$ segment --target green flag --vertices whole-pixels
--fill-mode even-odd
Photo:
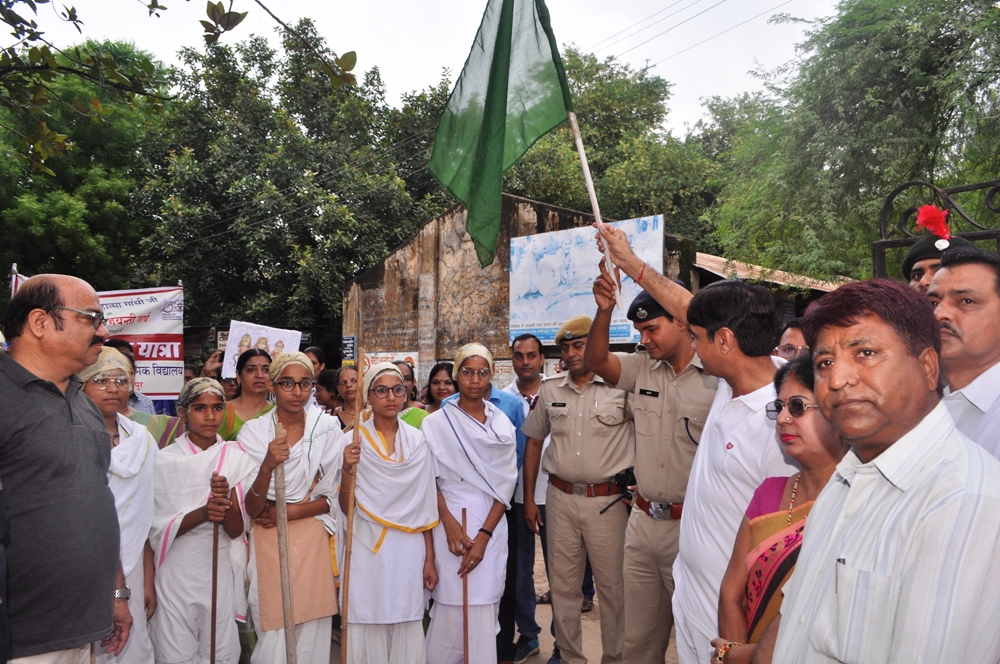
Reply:
[[[489,0],[471,52],[441,117],[435,137],[429,170],[468,210],[466,228],[474,242],[481,265],[485,267],[493,262],[499,233],[502,201],[502,175],[542,136],[563,122],[573,107],[564,69],[550,23],[544,0]]]

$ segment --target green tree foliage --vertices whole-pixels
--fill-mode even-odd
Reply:
[[[701,240],[707,240],[707,228],[700,218],[715,197],[709,182],[717,177],[715,164],[705,157],[698,145],[688,145],[664,131],[670,83],[644,70],[637,71],[611,57],[601,60],[570,47],[564,53],[564,61],[602,214],[614,220],[661,213],[665,215],[668,231]],[[534,199],[574,209],[591,210],[570,128],[564,126],[542,138],[506,176],[505,190]]]
[[[719,206],[712,213],[725,256],[821,277],[839,274],[861,277],[871,274],[870,245],[877,236],[878,211],[885,194],[902,182],[919,178],[942,185],[998,177],[1000,124],[997,113],[997,86],[1000,79],[1000,10],[992,0],[844,0],[834,18],[815,24],[801,48],[801,64],[791,71],[775,73],[768,98],[745,98],[709,104],[711,119],[701,127],[703,146],[717,150],[727,172]]]
[[[62,77],[52,82],[49,93],[54,101],[47,110],[47,126],[64,137],[70,149],[48,163],[50,174],[40,173],[21,158],[14,133],[0,134],[0,238],[0,264],[17,263],[22,274],[56,271],[84,277],[101,290],[128,287],[139,255],[140,224],[130,204],[131,193],[144,179],[149,155],[158,151],[150,131],[150,118],[142,101],[132,105],[114,104],[115,94],[82,77]],[[118,63],[152,62],[148,55],[125,43],[84,43],[83,49],[111,54]],[[34,120],[0,108],[0,123],[20,133],[32,131]],[[97,115],[77,110],[81,106],[97,110]],[[153,75],[165,76],[158,64]]]
[[[231,46],[211,45],[204,52],[186,49],[172,81],[179,95],[165,114],[162,139],[171,152],[137,196],[150,218],[144,230],[145,279],[165,283],[182,278],[186,291],[186,321],[190,324],[216,324],[234,318],[281,326],[337,325],[345,282],[380,259],[426,221],[403,177],[426,164],[426,158],[402,165],[388,143],[403,129],[392,126],[393,111],[387,105],[377,68],[369,71],[355,88],[336,85],[317,66],[318,58],[333,59],[311,22],[306,19],[293,28],[312,45],[286,32],[281,53],[273,50],[259,37]]]
[[[0,128],[16,137],[18,143],[15,155],[37,170],[51,174],[44,161],[61,153],[67,148],[67,136],[50,127],[50,107],[62,101],[53,84],[67,78],[88,81],[118,102],[133,104],[140,100],[151,101],[154,108],[163,99],[162,78],[151,59],[144,55],[122,59],[93,41],[66,50],[49,41],[42,26],[38,22],[40,5],[44,10],[51,0],[0,0],[0,24],[9,29],[13,41],[0,47],[0,108],[17,118],[18,122],[0,124]],[[233,10],[234,0],[212,2],[208,0],[206,12],[207,20],[200,20],[206,44],[215,44],[222,35],[233,31],[248,14]],[[320,58],[316,65],[335,85],[354,85],[355,79],[351,73],[357,56],[352,52],[340,57]],[[60,10],[54,7],[49,20],[60,20],[71,24],[82,34],[83,21],[73,6],[62,5]],[[98,104],[78,103],[75,108],[79,113],[99,120],[104,113]],[[151,16],[158,16],[168,8],[157,0],[139,0]],[[256,3],[275,20],[293,34],[293,30],[280,21],[260,0]]]

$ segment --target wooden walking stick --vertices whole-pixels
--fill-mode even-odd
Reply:
[[[220,523],[213,523],[213,545],[212,578],[211,615],[210,650],[210,664],[215,664],[216,660],[217,613],[218,585],[218,565],[219,549]]]
[[[468,611],[469,607],[468,584],[468,578],[469,570],[466,570],[463,580],[463,642],[464,664],[469,664],[469,624]],[[467,537],[466,531],[467,525],[467,509],[462,507],[462,532],[463,538]]]
[[[341,591],[342,600],[340,609],[341,619],[341,664],[347,664],[348,618],[348,608],[351,554],[352,556],[354,514],[355,510],[356,466],[348,471],[349,479],[346,520],[345,547],[341,585]],[[365,355],[363,349],[358,350],[358,382],[356,395],[352,434],[352,445],[358,445],[360,441],[360,417],[363,406],[363,379]]]
[[[278,548],[280,581],[281,587],[287,664],[297,664],[296,638],[289,564],[288,528],[285,473],[284,461],[275,468],[274,475],[276,502]],[[281,422],[276,422],[275,430],[276,438],[281,438],[286,434]]]

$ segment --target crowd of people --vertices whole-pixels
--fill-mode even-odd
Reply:
[[[598,599],[603,663],[662,664],[673,631],[681,664],[1000,661],[1000,302],[1000,257],[961,244],[917,243],[902,265],[911,287],[886,279],[845,283],[776,332],[773,297],[762,285],[724,279],[692,293],[639,260],[621,231],[604,226],[597,243],[642,290],[626,311],[642,342],[633,352],[611,352],[610,332],[619,272],[602,271],[593,287],[596,315],[567,319],[556,335],[561,372],[543,375],[544,345],[529,333],[514,338],[510,351],[516,380],[500,390],[490,350],[474,341],[432,368],[425,387],[406,361],[329,369],[320,347],[272,355],[254,348],[239,356],[234,380],[220,380],[218,353],[187,369],[174,416],[156,413],[134,387],[135,357],[127,342],[109,339],[97,295],[86,281],[62,275],[38,275],[19,288],[2,318],[9,349],[0,353],[0,528],[0,660],[36,664],[117,663],[286,663],[277,501],[285,493],[289,571],[297,662],[329,664],[332,644],[345,637],[350,664],[462,664],[495,664],[541,658],[536,603],[551,601],[555,647],[548,662],[585,663],[581,615]],[[542,544],[548,593],[537,597],[534,570],[536,535]],[[349,597],[340,584],[351,544]]]

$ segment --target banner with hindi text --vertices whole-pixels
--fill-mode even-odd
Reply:
[[[106,325],[111,337],[124,339],[132,344],[136,362],[135,389],[153,399],[175,399],[183,385],[184,362],[183,343],[183,323],[184,303],[182,286],[157,288],[120,290],[97,293],[106,319]]]

